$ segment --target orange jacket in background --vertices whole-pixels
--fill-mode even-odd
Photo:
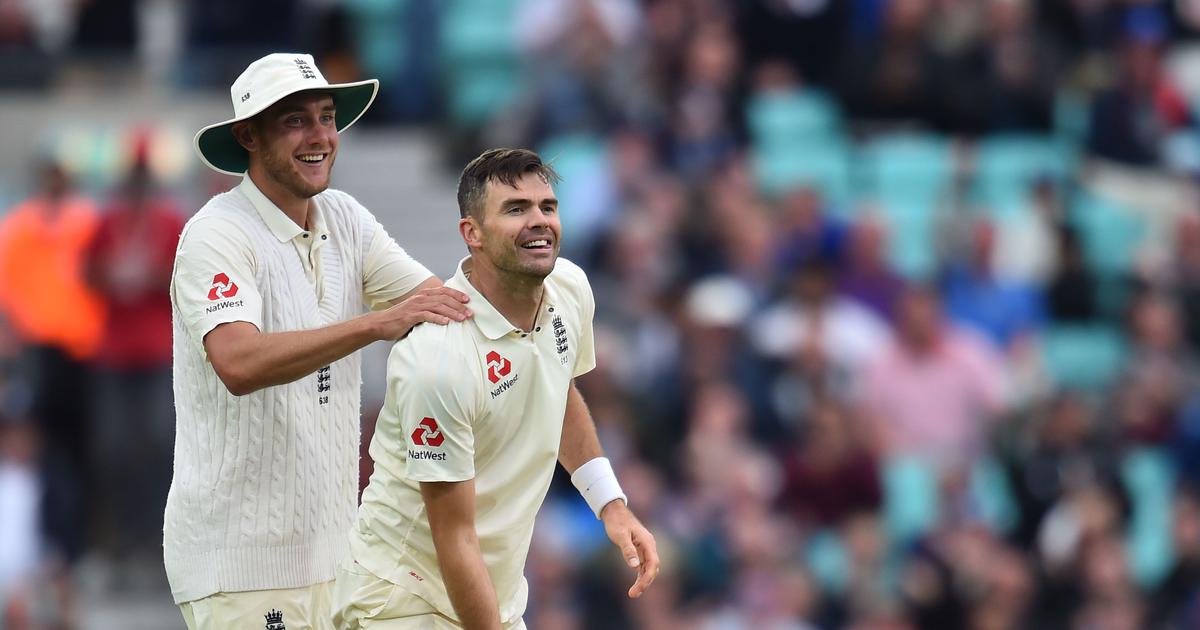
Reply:
[[[0,309],[22,342],[57,347],[79,360],[90,358],[99,346],[103,323],[103,305],[101,299],[87,286],[85,278],[85,254],[99,221],[93,203],[83,197],[67,197],[53,218],[47,219],[47,201],[41,197],[35,197],[16,206],[0,220]]]

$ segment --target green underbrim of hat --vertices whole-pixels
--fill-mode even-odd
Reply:
[[[198,133],[195,140],[195,147],[206,164],[215,170],[232,175],[239,175],[247,171],[249,164],[249,156],[245,149],[237,142],[232,133],[232,126],[238,122],[249,119],[261,112],[257,112],[243,118],[232,120],[205,128]],[[333,96],[336,108],[335,119],[338,131],[341,132],[348,128],[362,116],[376,97],[379,82],[372,80],[358,83],[338,85],[299,91],[326,92]]]

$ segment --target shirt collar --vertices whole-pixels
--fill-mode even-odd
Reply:
[[[488,301],[469,281],[468,276],[472,262],[470,255],[461,260],[452,279],[446,284],[467,294],[470,298],[469,306],[473,314],[473,320],[483,334],[490,340],[496,340],[508,334],[524,332],[515,326]],[[544,311],[557,313],[555,296],[550,283],[543,283],[543,293],[542,304],[535,320],[535,326],[541,326]]]
[[[305,231],[264,195],[247,173],[238,187],[250,201],[273,234],[280,242],[286,242],[295,238]],[[309,223],[313,228],[310,232],[325,233],[324,225],[316,208],[318,204],[312,203],[309,209]]]

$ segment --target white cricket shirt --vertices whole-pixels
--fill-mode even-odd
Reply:
[[[185,226],[178,246],[171,286],[173,313],[173,375],[177,417],[173,476],[164,518],[164,561],[175,602],[198,600],[214,593],[296,588],[334,579],[337,562],[346,554],[346,533],[354,522],[357,495],[361,367],[357,352],[293,382],[234,397],[216,374],[204,351],[203,339],[216,325],[245,320],[267,333],[320,328],[363,314],[365,304],[383,304],[410,291],[432,275],[398,246],[366,209],[345,193],[330,189],[312,198],[308,231],[295,224],[246,177],[241,185],[210,200]]]
[[[595,366],[592,332],[594,300],[582,269],[561,257],[546,280],[534,330],[526,334],[506,320],[468,281],[469,257],[446,285],[468,293],[474,318],[444,326],[421,325],[394,346],[389,359],[387,397],[369,450],[376,463],[350,539],[353,558],[371,572],[426,600],[443,614],[457,620],[441,576],[419,482],[476,480],[476,529],[483,557],[497,594],[501,620],[507,624],[523,615],[529,592],[523,573],[536,515],[548,490],[557,460],[570,380]]]

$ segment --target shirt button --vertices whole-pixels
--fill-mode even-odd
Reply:
[[[554,309],[553,307],[549,307],[548,311],[552,313],[553,311],[554,313]]]
[[[304,233],[303,232],[302,237],[306,239],[309,238],[309,234],[308,233]]]
[[[540,332],[541,328],[540,326],[535,328],[535,332]]]
[[[327,240],[328,236],[327,235],[323,235],[321,236],[322,240]]]

